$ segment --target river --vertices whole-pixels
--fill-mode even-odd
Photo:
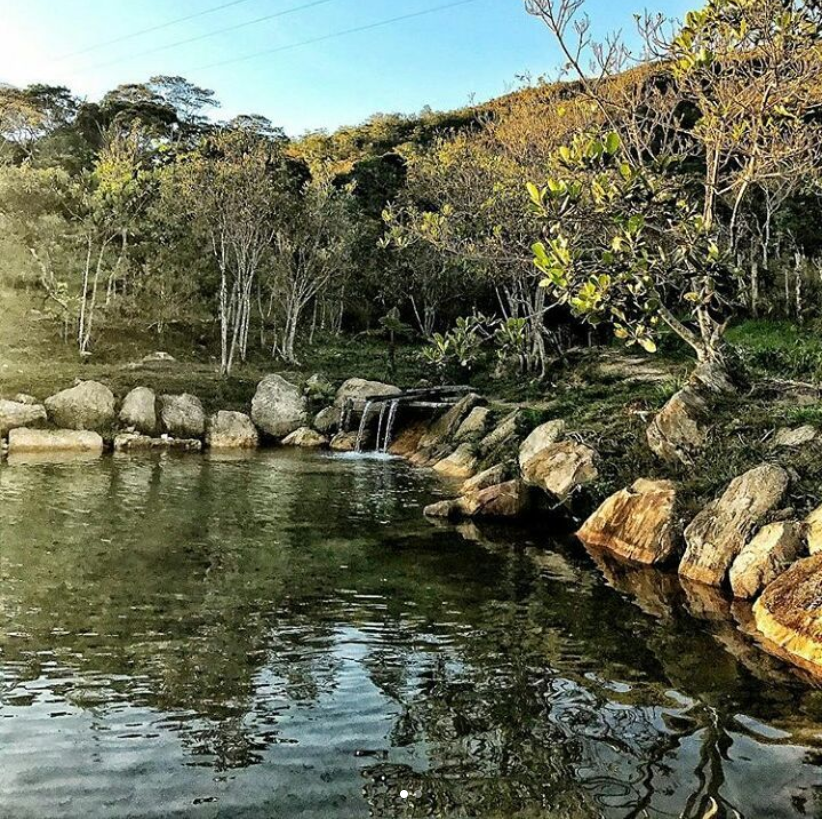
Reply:
[[[713,796],[728,817],[812,817],[822,815],[822,692],[800,673],[762,651],[745,632],[745,613],[701,589],[683,589],[674,576],[608,564],[544,525],[525,529],[434,525],[422,517],[422,508],[445,490],[428,475],[396,460],[264,452],[237,459],[212,456],[106,458],[98,460],[0,464],[0,816],[6,819],[157,817],[547,817],[559,819],[701,816]]]

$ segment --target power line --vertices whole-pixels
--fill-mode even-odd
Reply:
[[[56,62],[93,52],[111,45],[117,44],[151,33],[158,31],[232,7],[246,3],[251,0],[234,0],[182,17],[109,40],[92,45],[77,51],[54,58]]]
[[[243,56],[196,67],[190,70],[195,71],[205,70],[255,59],[259,57],[282,52],[323,42],[357,33],[368,31],[453,8],[470,4],[479,0],[460,0],[433,7],[417,12],[407,14],[365,25],[347,29],[307,40],[257,52]]]
[[[134,59],[158,53],[213,37],[224,33],[231,32],[318,6],[334,2],[334,0],[313,0],[306,3],[247,21],[182,40],[174,42],[133,54],[123,56],[116,59],[86,67],[80,70],[89,71],[104,68]]]

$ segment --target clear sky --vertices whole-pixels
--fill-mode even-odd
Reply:
[[[237,0],[222,10],[201,14],[229,0],[0,0],[0,82],[22,85],[32,82],[60,83],[93,100],[120,83],[141,81],[157,74],[178,74],[216,91],[223,104],[221,115],[227,118],[240,113],[263,113],[294,136],[310,129],[355,124],[374,112],[414,112],[426,105],[443,110],[498,96],[515,86],[519,75],[553,74],[562,61],[548,31],[524,11],[523,0],[476,0],[381,26],[336,37],[338,33],[443,6],[455,0]],[[597,31],[632,30],[633,14],[650,0],[589,0],[588,10]],[[693,0],[651,0],[653,9],[679,18],[694,5]],[[166,27],[167,22],[199,13],[196,18]],[[130,37],[134,33],[158,26],[156,30]],[[240,58],[268,51],[250,59]]]

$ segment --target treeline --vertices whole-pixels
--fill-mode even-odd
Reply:
[[[296,362],[300,349],[330,333],[369,330],[430,339],[426,355],[438,368],[464,367],[493,349],[501,365],[543,375],[553,357],[590,332],[654,350],[662,331],[678,335],[702,361],[726,362],[725,327],[739,313],[787,316],[800,323],[818,315],[822,273],[820,182],[822,178],[822,9],[813,0],[713,0],[672,31],[660,17],[640,18],[641,52],[633,54],[618,39],[595,43],[579,0],[527,0],[527,10],[546,24],[565,54],[572,81],[538,84],[486,105],[447,114],[377,115],[361,126],[289,140],[275,124],[256,114],[217,123],[215,94],[178,77],[156,77],[143,84],[117,87],[94,104],[56,87],[0,88],[0,259],[6,269],[35,280],[68,341],[90,355],[101,326],[142,326],[162,334],[169,326],[202,324],[219,344],[223,373],[254,353]]]

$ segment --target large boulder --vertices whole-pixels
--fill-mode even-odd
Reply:
[[[488,433],[492,419],[492,412],[488,407],[482,406],[476,406],[471,411],[459,427],[454,436],[454,442],[458,444],[463,443],[477,443]]]
[[[520,449],[519,458],[520,468],[525,469],[529,461],[538,455],[544,449],[560,441],[564,436],[566,428],[565,420],[553,420],[536,427],[524,441]]]
[[[41,405],[24,403],[13,401],[0,400],[0,438],[7,436],[10,430],[18,428],[34,428],[44,426],[47,422],[47,415],[45,407]]]
[[[376,381],[370,381],[358,378],[352,378],[345,382],[336,393],[335,404],[338,408],[343,408],[349,400],[363,403],[375,397],[392,397],[401,394],[401,390],[396,386]]]
[[[663,564],[675,554],[679,542],[676,512],[676,486],[668,481],[656,481],[640,479],[630,487],[609,497],[585,523],[578,533],[578,537],[588,545],[603,549],[623,559],[642,564],[655,565]]]
[[[84,453],[102,453],[104,446],[103,438],[97,433],[92,431],[68,430],[48,430],[20,428],[9,431],[9,455],[25,453],[71,452]]]
[[[201,402],[197,397],[189,394],[179,395],[161,395],[160,400],[160,417],[162,428],[168,435],[177,438],[202,438],[206,430],[206,416]]]
[[[790,483],[788,472],[774,464],[765,464],[751,470],[732,481],[723,495],[706,506],[685,530],[686,550],[679,568],[680,574],[688,579],[715,586],[722,585],[732,564],[756,530],[766,523],[769,515],[779,508]]]
[[[822,554],[817,554],[797,562],[770,584],[754,605],[753,610],[756,627],[766,640],[792,659],[809,664],[817,671],[822,669],[822,561]]]
[[[303,427],[288,435],[282,442],[282,446],[288,446],[309,449],[315,449],[329,447],[329,439],[315,430],[308,427]]]
[[[692,387],[686,387],[674,395],[654,418],[647,430],[647,440],[652,451],[663,460],[670,463],[690,464],[697,453],[703,449],[706,443],[709,418],[709,403],[699,391]]]
[[[212,449],[255,449],[259,444],[259,436],[257,430],[249,416],[240,412],[220,411],[210,417],[206,439],[207,445]]]
[[[151,436],[155,434],[158,428],[155,392],[145,387],[138,387],[129,392],[125,398],[119,415],[119,419],[122,426],[133,429],[140,433]]]
[[[475,474],[477,470],[478,461],[476,456],[474,447],[470,444],[462,444],[449,456],[437,462],[433,467],[434,471],[445,477],[458,478],[468,478]]]
[[[115,398],[111,390],[103,384],[93,381],[79,382],[75,387],[60,392],[46,399],[45,404],[49,419],[55,426],[66,429],[99,431],[110,427],[115,419]]]
[[[527,484],[542,489],[558,502],[565,502],[578,490],[596,480],[599,476],[597,465],[598,456],[594,450],[583,444],[571,441],[554,443],[542,449],[521,468],[523,478]]]
[[[273,374],[265,377],[259,384],[252,402],[252,411],[251,416],[254,423],[263,433],[277,439],[282,439],[298,429],[308,424],[307,402],[300,388],[291,383],[279,375]]]
[[[792,565],[802,554],[805,548],[804,527],[798,522],[787,521],[774,523],[764,526],[743,548],[730,569],[729,578],[734,597],[745,599],[752,599]]]

